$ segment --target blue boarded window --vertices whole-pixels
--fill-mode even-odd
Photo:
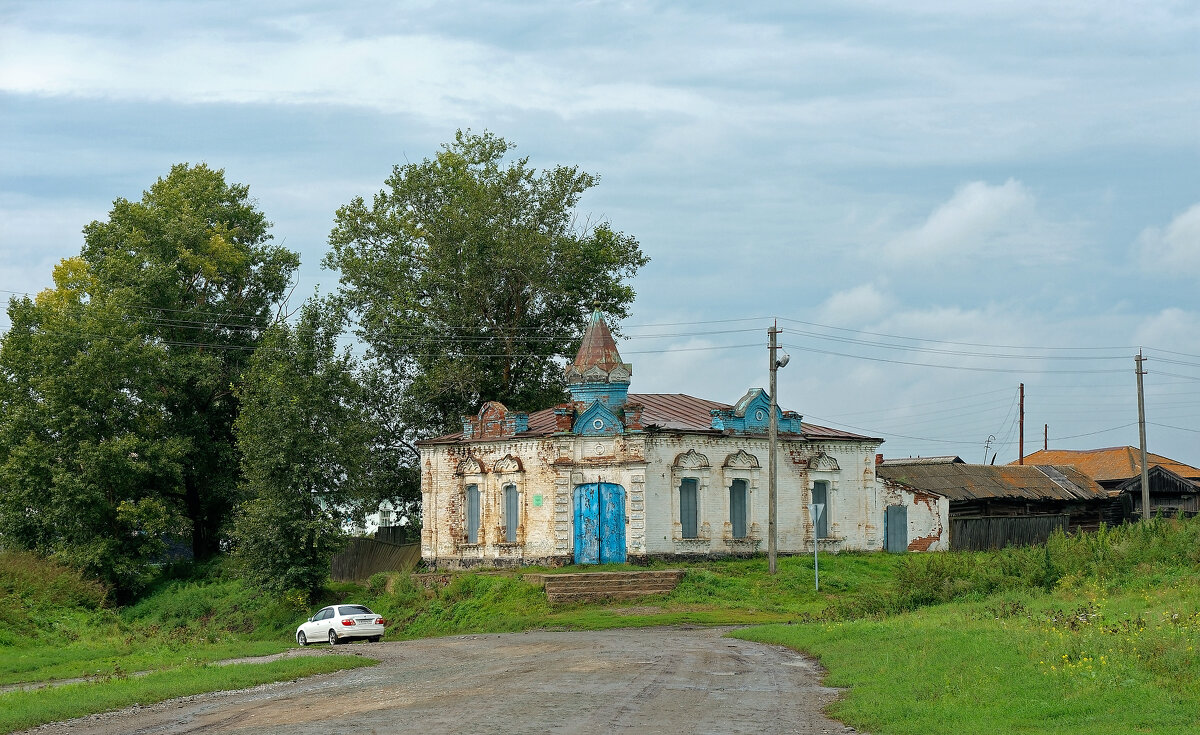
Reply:
[[[479,544],[480,517],[480,493],[477,485],[471,484],[466,487],[466,541],[470,544]]]
[[[503,487],[505,543],[517,543],[517,531],[519,523],[519,494],[517,488],[514,484],[508,484]]]
[[[698,538],[698,480],[694,478],[682,478],[679,490],[680,521],[682,528],[682,537],[686,539]]]
[[[814,482],[814,486],[812,492],[812,504],[821,506],[820,514],[814,524],[814,533],[817,538],[829,538],[829,525],[828,520],[830,508],[829,505],[829,482],[823,480]]]
[[[742,539],[747,537],[748,483],[743,479],[734,479],[729,489],[729,509],[731,529],[733,538]]]

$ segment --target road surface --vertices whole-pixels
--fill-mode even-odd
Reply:
[[[820,685],[817,665],[790,650],[721,637],[726,629],[650,628],[583,632],[548,632],[463,636],[407,642],[311,647],[293,655],[364,655],[381,660],[380,665],[236,691],[201,695],[43,726],[32,731],[41,735],[182,735],[186,733],[225,733],[265,735],[314,735],[408,733],[431,735],[443,733],[553,733],[565,735],[627,732],[639,735],[731,733],[855,733],[820,713],[838,692]]]

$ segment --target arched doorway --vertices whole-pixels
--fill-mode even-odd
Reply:
[[[608,483],[590,483],[576,486],[574,490],[574,523],[575,533],[574,556],[576,564],[622,563],[626,561],[625,517],[625,489],[619,485]]]

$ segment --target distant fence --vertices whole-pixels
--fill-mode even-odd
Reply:
[[[399,545],[367,538],[357,538],[351,540],[346,550],[334,556],[331,565],[331,576],[337,582],[364,581],[377,572],[410,570],[421,560],[420,543]]]
[[[1003,548],[1009,546],[1023,546],[1044,544],[1056,529],[1067,530],[1069,514],[1055,515],[1023,516],[1000,516],[960,519],[951,519],[950,546],[952,550],[982,550]]]

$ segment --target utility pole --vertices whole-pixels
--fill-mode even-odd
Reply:
[[[1044,444],[1043,449],[1048,451],[1048,424],[1044,424]]]
[[[1024,399],[1024,385],[1022,381],[1019,386],[1019,456],[1018,465],[1024,465],[1024,426],[1025,422]]]
[[[772,575],[776,574],[777,548],[777,441],[778,437],[777,406],[777,372],[779,365],[776,357],[777,351],[777,336],[779,332],[776,321],[768,330],[769,340],[769,396],[770,400],[768,434],[769,447],[768,476],[768,550],[769,572]]]
[[[1139,428],[1141,463],[1141,486],[1142,518],[1147,521],[1150,517],[1150,491],[1148,477],[1144,400],[1143,377],[1146,373],[1143,369],[1144,358],[1141,349],[1135,359],[1135,370],[1137,377]]]

